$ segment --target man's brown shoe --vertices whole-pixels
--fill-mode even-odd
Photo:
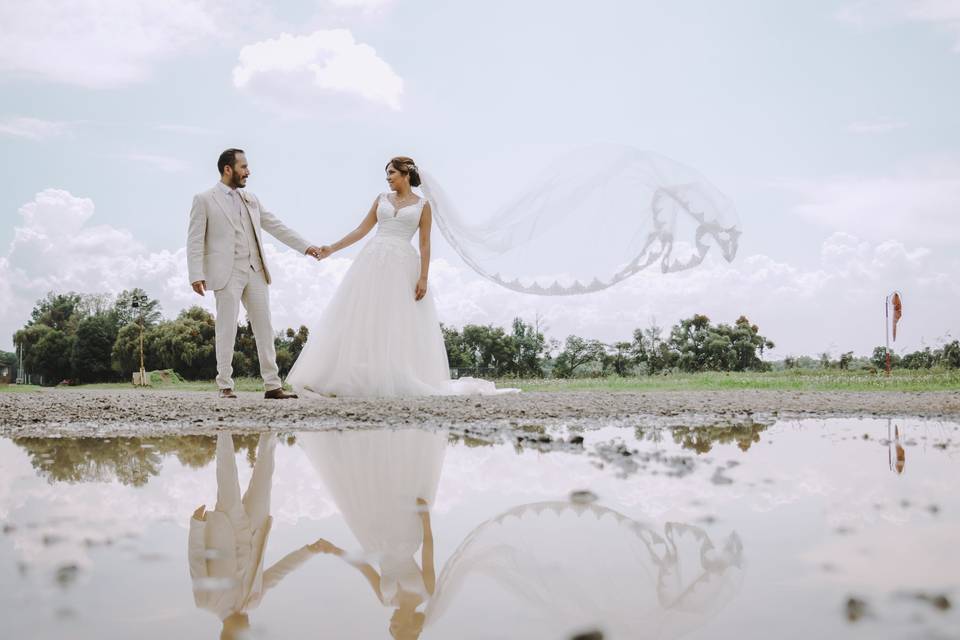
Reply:
[[[219,394],[219,398],[237,398],[236,394],[234,393],[232,389],[226,388],[228,389],[220,389]]]
[[[270,390],[265,392],[264,397],[266,399],[297,399],[298,395],[291,393],[286,393],[281,387],[276,389]]]

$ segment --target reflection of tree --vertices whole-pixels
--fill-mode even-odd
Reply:
[[[160,472],[164,457],[174,456],[182,465],[193,468],[203,468],[215,458],[216,436],[189,435],[148,438],[129,437],[123,438],[15,438],[14,442],[26,451],[35,470],[49,481],[69,483],[116,480],[125,485],[144,486],[150,478]],[[246,458],[251,466],[255,463],[259,433],[234,436],[235,451],[246,450]]]
[[[767,429],[768,425],[758,423],[752,422],[733,425],[723,425],[692,427],[675,427],[669,430],[675,443],[685,449],[692,450],[699,454],[709,453],[715,444],[725,444],[734,443],[743,451],[748,451],[752,444],[760,441],[760,434]],[[664,428],[652,428],[638,427],[635,431],[637,439],[642,440],[661,441]]]

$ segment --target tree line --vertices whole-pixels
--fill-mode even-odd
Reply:
[[[141,289],[125,290],[115,297],[101,294],[50,294],[36,304],[26,325],[14,334],[14,343],[23,356],[24,369],[33,374],[40,374],[46,384],[109,382],[127,380],[140,366],[140,334],[142,321],[144,365],[147,370],[171,369],[187,380],[209,380],[216,376],[215,333],[214,316],[205,309],[195,306],[182,311],[174,320],[163,319],[160,302],[150,298]],[[259,364],[252,329],[248,323],[238,328],[233,364],[235,376],[250,377],[259,376]],[[288,328],[275,337],[278,365],[283,376],[289,371],[306,341],[307,328]]]
[[[869,358],[856,358],[851,350],[835,360],[826,352],[817,358],[789,356],[777,364],[763,359],[764,353],[776,345],[743,315],[732,324],[712,322],[706,315],[697,314],[676,323],[667,330],[655,324],[632,331],[632,338],[610,343],[570,334],[563,342],[547,338],[539,318],[532,324],[516,317],[509,328],[470,324],[458,328],[441,325],[450,368],[458,375],[523,378],[655,375],[668,372],[743,371],[767,371],[773,368],[801,368],[883,370],[886,359],[885,347],[877,347]],[[103,294],[51,293],[37,302],[26,325],[13,336],[27,372],[41,375],[48,385],[66,380],[77,383],[125,381],[140,367],[140,323],[144,334],[144,362],[146,370],[171,369],[187,380],[209,380],[216,376],[214,316],[201,307],[190,307],[173,319],[163,319],[160,303],[138,288],[112,296]],[[891,356],[892,367],[913,369],[960,368],[960,341],[954,340],[939,348]],[[233,364],[236,377],[259,377],[259,362],[251,326],[245,323],[238,328]],[[291,369],[308,338],[308,329],[303,326],[280,331],[275,338],[278,366],[283,377]],[[17,361],[15,354],[1,354],[6,360]]]

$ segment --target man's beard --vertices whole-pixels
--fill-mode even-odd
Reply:
[[[231,178],[231,187],[236,188],[242,188],[245,182],[245,178],[241,178],[235,174]]]

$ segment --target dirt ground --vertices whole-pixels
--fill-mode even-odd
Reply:
[[[500,431],[533,426],[664,426],[771,422],[776,419],[823,417],[884,417],[903,416],[960,421],[960,392],[814,392],[754,390],[723,391],[577,392],[533,392],[509,395],[388,399],[325,398],[278,401],[264,399],[259,393],[241,393],[237,400],[218,399],[214,393],[148,390],[111,391],[54,389],[31,393],[0,394],[0,436],[13,437],[202,434],[222,429],[260,431],[267,429],[298,431],[343,427],[419,425],[452,428],[460,432],[492,435]]]

